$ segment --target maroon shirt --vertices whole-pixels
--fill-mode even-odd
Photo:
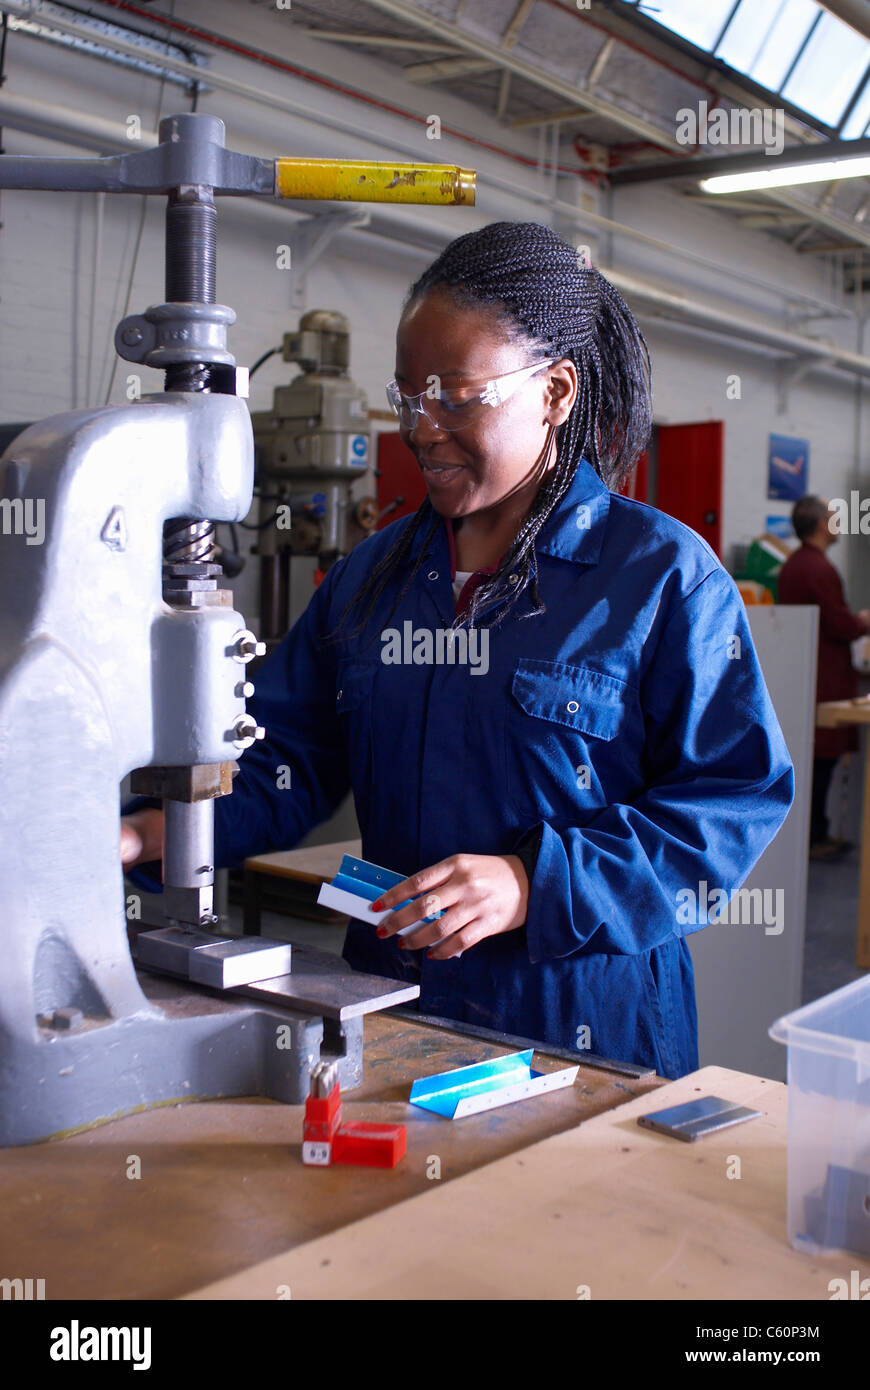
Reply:
[[[841,576],[822,550],[805,542],[786,561],[779,572],[777,587],[779,603],[794,605],[816,605],[819,609],[819,640],[817,690],[817,702],[854,698],[858,693],[858,676],[852,665],[850,644],[868,631],[863,620],[850,610],[846,602]],[[815,739],[815,757],[836,758],[847,752],[858,750],[858,729],[817,729]]]

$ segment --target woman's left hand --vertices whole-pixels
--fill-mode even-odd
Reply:
[[[389,938],[402,928],[443,909],[443,916],[399,940],[399,947],[405,949],[432,948],[426,953],[431,959],[443,960],[458,957],[467,949],[486,937],[519,929],[526,920],[529,891],[529,883],[522,861],[515,855],[500,856],[455,854],[413,875],[385,893],[372,906],[373,910],[387,909],[409,897],[424,894],[387,918],[377,928],[377,936]]]

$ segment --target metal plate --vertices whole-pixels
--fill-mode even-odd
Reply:
[[[210,987],[223,990],[285,974],[291,969],[292,949],[290,943],[274,941],[260,937],[225,938],[204,932],[169,927],[158,930],[139,932],[134,939],[134,956],[141,965],[154,967]]]
[[[246,986],[237,992],[246,996],[288,1006],[298,1011],[313,1013],[343,1021],[364,1014],[381,1010],[419,997],[420,989],[418,985],[352,971],[343,960],[329,953],[305,946],[295,945],[292,974]]]
[[[684,1141],[691,1142],[702,1136],[750,1119],[759,1118],[762,1112],[737,1105],[730,1101],[714,1096],[707,1096],[676,1106],[667,1108],[638,1117],[638,1124],[642,1126]]]
[[[196,967],[205,974],[212,970],[213,979],[195,979],[201,985],[305,1013],[343,1021],[419,998],[420,986],[352,971],[340,957],[306,946],[268,941],[261,937],[223,938],[172,928],[138,933],[132,937],[134,958],[141,967],[192,980],[190,959],[200,957],[210,964]],[[292,954],[292,972],[264,979],[258,960],[270,961],[273,948]],[[237,985],[216,984],[217,972],[247,968],[250,960],[250,971],[259,970],[260,978]],[[223,959],[211,949],[216,945],[225,951]],[[234,946],[240,947],[238,956],[231,953]],[[210,954],[203,953],[202,947],[209,947]],[[240,949],[248,943],[250,952]]]

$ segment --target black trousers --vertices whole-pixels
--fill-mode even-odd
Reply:
[[[834,758],[818,758],[814,758],[811,804],[810,839],[811,846],[829,838],[829,825],[825,810],[826,802],[832,776],[838,760]]]

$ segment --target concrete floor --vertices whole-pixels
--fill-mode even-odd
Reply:
[[[809,869],[802,997],[804,1004],[866,975],[855,964],[859,878],[858,852],[853,850],[841,860],[833,862],[810,862]]]

